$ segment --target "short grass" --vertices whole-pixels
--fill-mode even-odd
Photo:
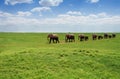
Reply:
[[[77,38],[78,33],[74,34],[76,35],[76,41],[72,43],[65,43],[64,39],[66,34],[62,33],[58,33],[60,39],[60,43],[58,44],[49,44],[47,38],[47,33],[0,33],[0,79],[119,79],[120,77],[120,33],[115,34],[118,36],[116,38],[99,40],[93,41],[91,38],[91,34],[89,33],[85,34],[89,36],[89,40],[87,41],[80,42]],[[101,35],[103,35],[102,32]]]

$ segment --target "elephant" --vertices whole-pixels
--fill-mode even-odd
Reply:
[[[106,39],[108,38],[108,34],[106,32],[104,35],[105,40]]]
[[[86,41],[89,39],[88,36],[83,35],[85,34],[79,34],[78,36],[78,40],[83,41],[85,40]]]
[[[92,37],[93,40],[96,40],[97,39],[97,35],[95,34],[93,34]]]
[[[88,36],[83,37],[85,38],[85,42],[86,41],[89,39]]]
[[[112,35],[108,35],[109,38],[112,38]]]
[[[99,35],[98,37],[98,41],[99,40],[103,39],[103,36]]]
[[[116,34],[112,34],[112,38],[115,38],[116,36]]]
[[[79,34],[78,36],[78,40],[83,41],[84,39],[84,34]]]
[[[66,34],[65,37],[65,42],[75,42],[75,38],[74,34]]]
[[[114,34],[109,34],[105,33],[104,36],[105,39],[110,38],[115,38],[117,36]]]
[[[59,38],[57,34],[48,34],[47,38],[49,41],[50,44],[51,42],[52,40],[53,42],[54,43],[59,43]]]

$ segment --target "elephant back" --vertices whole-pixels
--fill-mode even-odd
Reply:
[[[48,38],[58,38],[58,35],[56,34],[48,34]]]

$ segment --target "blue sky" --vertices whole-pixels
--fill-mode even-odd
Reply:
[[[0,32],[120,32],[120,0],[0,0]]]

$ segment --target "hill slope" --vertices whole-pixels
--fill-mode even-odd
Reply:
[[[119,79],[120,77],[120,39],[120,34],[117,34],[117,38],[99,40],[93,41],[91,38],[91,34],[85,34],[89,36],[89,40],[87,41],[79,42],[81,41],[77,40],[77,35],[79,34],[75,34],[76,38],[76,41],[72,43],[65,43],[64,40],[65,34],[63,33],[58,34],[60,39],[60,43],[58,44],[48,44],[47,35],[47,33],[0,33],[0,79]],[[102,35],[104,34],[99,34]]]

